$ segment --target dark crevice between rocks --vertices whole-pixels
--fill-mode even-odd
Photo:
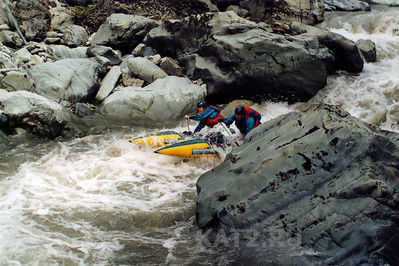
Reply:
[[[335,138],[331,140],[329,144],[331,145],[329,146],[334,146],[334,148],[337,144],[339,139],[336,137]]]
[[[275,137],[272,139],[271,139],[269,143],[273,142],[275,140],[281,136],[277,136]]]
[[[305,171],[310,172],[312,167],[312,163],[310,158],[309,158],[305,155],[301,153],[297,153],[305,159],[305,163],[303,164],[302,165]]]
[[[297,138],[295,138],[291,141],[282,145],[279,146],[275,149],[278,149],[282,147],[286,146],[302,138],[306,137],[306,136],[311,134],[320,129],[318,126],[316,126],[314,127],[308,131],[303,135]]]
[[[259,198],[260,194],[266,193],[270,191],[275,192],[276,188],[276,184],[273,180],[272,182],[270,182],[268,186],[264,187],[260,192],[251,196],[248,200],[251,201],[255,200]]]
[[[326,134],[328,134],[329,130],[325,125],[323,120],[322,122],[322,126]]]
[[[299,170],[296,168],[294,169],[289,170],[286,172],[279,172],[278,174],[280,177],[282,181],[284,181],[293,177],[299,174]]]
[[[222,202],[226,200],[229,196],[230,195],[220,195],[217,200],[217,201]]]

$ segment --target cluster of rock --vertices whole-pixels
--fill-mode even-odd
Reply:
[[[338,34],[310,26],[322,20],[324,9],[355,10],[368,10],[368,4],[354,0],[341,1],[321,0],[298,1],[218,0],[112,1],[79,0],[65,1],[68,5],[52,0],[20,0],[13,5],[7,0],[0,0],[2,5],[0,27],[0,150],[8,140],[3,133],[11,134],[19,127],[33,134],[52,138],[84,135],[87,129],[80,117],[98,112],[105,116],[146,125],[181,119],[183,115],[195,111],[195,102],[205,98],[214,103],[224,103],[239,98],[256,100],[281,99],[292,101],[306,101],[325,86],[328,75],[340,70],[357,73],[363,70],[363,60],[376,61],[375,43],[362,39],[356,43]],[[359,121],[336,107],[322,106],[283,116],[260,126],[248,135],[243,146],[233,151],[221,165],[198,179],[197,221],[200,227],[218,229],[257,229],[265,237],[277,230],[281,239],[298,238],[301,244],[324,253],[329,264],[398,263],[393,253],[398,244],[398,179],[398,138],[396,134],[379,131]]]
[[[258,23],[240,17],[229,4],[230,11],[220,12],[208,1],[200,0],[189,3],[199,6],[198,10],[213,11],[173,20],[159,21],[139,15],[121,14],[111,14],[90,38],[86,28],[76,24],[76,9],[56,1],[17,1],[15,8],[22,34],[16,32],[19,28],[8,11],[7,19],[3,22],[0,36],[13,36],[3,41],[0,51],[0,88],[20,97],[15,91],[29,91],[56,103],[81,116],[93,113],[93,108],[105,115],[136,122],[145,121],[154,122],[177,119],[194,110],[196,101],[205,97],[211,101],[220,103],[242,97],[260,100],[269,99],[282,99],[292,101],[307,100],[326,84],[327,75],[338,69],[360,72],[363,66],[363,61],[356,44],[342,36],[297,22],[285,24],[285,35],[277,34],[271,25],[263,22]],[[263,1],[245,1],[250,14],[256,8],[268,11]],[[320,2],[310,0],[306,7],[309,12],[320,12]],[[10,127],[26,125],[12,120],[15,115],[3,111],[9,118]],[[287,1],[282,7],[298,8],[297,4]],[[31,132],[38,134],[44,131],[25,126]],[[77,1],[76,4],[90,5],[90,1]],[[2,109],[6,110],[4,103],[0,102]],[[214,1],[219,7],[221,2]],[[54,137],[54,133],[47,136]]]

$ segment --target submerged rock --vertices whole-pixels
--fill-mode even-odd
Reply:
[[[336,265],[383,264],[398,265],[399,257],[395,251],[399,243],[399,135],[391,132],[381,131],[353,117],[338,107],[324,105],[309,107],[302,112],[293,112],[262,124],[245,137],[245,143],[228,155],[222,164],[201,176],[196,183],[198,193],[196,215],[198,225],[202,228],[223,229],[227,231],[234,229],[248,229],[255,230],[266,239],[278,230],[280,239],[285,240],[295,238],[302,246],[312,248],[324,255],[326,259],[323,263]]]
[[[371,40],[359,39],[356,43],[356,44],[361,52],[367,63],[368,62],[376,62],[377,60],[376,44],[372,41]]]

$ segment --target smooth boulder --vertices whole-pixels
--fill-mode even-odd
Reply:
[[[24,91],[9,92],[0,89],[0,108],[7,117],[8,128],[14,129],[17,128],[22,128],[32,134],[52,139],[60,136],[65,137],[72,137],[83,136],[87,130],[85,123],[64,108],[59,104],[42,96],[30,92]]]
[[[149,83],[151,83],[159,78],[164,78],[168,76],[168,74],[148,59],[143,57],[135,57],[128,60],[128,67],[131,72],[139,78]]]
[[[129,53],[140,43],[148,32],[154,27],[159,26],[157,22],[151,19],[142,16],[122,14],[113,14],[107,18],[104,24],[102,24],[96,33],[91,41],[91,45],[102,45],[109,46],[115,49],[120,50],[124,52]]]
[[[41,95],[57,101],[67,100],[73,103],[85,101],[93,97],[98,87],[97,81],[99,68],[99,64],[94,60],[88,59],[64,59],[51,63],[45,63],[34,66],[30,69],[29,73],[33,80],[35,85],[35,92]]]
[[[151,84],[143,88],[135,87],[126,87],[110,95],[102,104],[100,111],[104,115],[121,120],[129,121],[132,123],[162,123],[175,121],[180,119],[186,114],[194,112],[197,109],[195,103],[205,97],[206,92],[202,87],[193,84],[189,79],[180,77],[170,76],[162,79],[158,79]]]

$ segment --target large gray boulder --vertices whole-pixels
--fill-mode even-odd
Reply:
[[[90,57],[100,56],[108,59],[111,65],[119,65],[122,61],[121,57],[119,52],[112,49],[112,48],[105,46],[98,45],[94,45],[90,47],[89,47],[87,51],[87,55]]]
[[[83,45],[88,41],[89,37],[88,33],[84,27],[77,25],[71,25],[69,26],[60,28],[60,32],[64,33],[63,34],[63,43],[71,47],[77,47]]]
[[[353,0],[324,0],[324,3],[331,7],[331,8],[335,10],[346,11],[370,11],[370,7],[368,3],[365,2],[367,1]]]
[[[169,21],[149,33],[145,41],[146,45],[154,48],[163,56],[178,57],[181,65],[185,67],[187,75],[193,80],[202,79],[208,86],[208,100],[220,101],[222,99],[227,102],[232,99],[241,98],[257,98],[264,99],[276,98],[292,100],[308,99],[326,84],[327,75],[325,66],[322,61],[316,56],[307,52],[304,48],[282,36],[268,32],[268,28],[261,24],[254,23],[241,18],[235,12],[230,11],[191,17],[178,21]]]
[[[364,39],[358,39],[360,40],[356,41],[356,44],[361,52],[367,63],[368,62],[376,62],[377,60],[377,56],[376,45],[373,41]]]
[[[62,45],[48,45],[48,52],[57,60],[73,58],[88,58],[87,54],[88,48],[86,47],[69,48],[69,47]]]
[[[105,23],[101,25],[97,32],[95,34],[91,42],[92,45],[102,45],[109,46],[115,49],[120,50],[126,53],[131,53],[134,48],[140,43],[148,32],[152,29],[158,26],[157,22],[153,20],[142,16],[121,14],[113,14],[106,19]]]
[[[0,89],[0,108],[8,119],[8,127],[12,129],[18,128],[22,128],[26,130],[30,133],[36,135],[53,139],[59,136],[68,137],[74,137],[84,135],[87,129],[86,125],[79,119],[70,112],[62,108],[61,105],[44,97],[30,92],[24,91],[9,92]]]
[[[131,72],[139,78],[144,80],[149,83],[151,83],[157,79],[160,78],[164,78],[168,76],[169,75],[165,72],[163,70],[148,59],[143,57],[135,57],[128,60],[128,67]]]
[[[220,165],[200,177],[197,182],[197,199],[196,216],[199,227],[225,230],[242,229],[245,237],[250,238],[245,232],[258,232],[259,238],[267,239],[277,232],[280,240],[296,239],[300,245],[318,251],[321,257],[326,256],[323,265],[398,265],[399,259],[396,249],[399,244],[399,134],[379,130],[353,117],[338,107],[324,105],[308,107],[301,112],[293,112],[262,124],[249,133],[240,147],[232,151]]]
[[[170,76],[162,79],[158,79],[151,84],[143,88],[135,87],[126,87],[110,95],[102,104],[100,111],[102,114],[122,120],[126,120],[135,123],[165,123],[165,121],[175,121],[181,119],[184,115],[195,111],[196,107],[195,103],[205,97],[206,92],[202,87],[193,84],[189,79],[180,77]]]
[[[97,81],[98,77],[99,65],[95,60],[87,59],[63,59],[52,63],[45,63],[34,66],[30,69],[29,73],[33,80],[35,85],[35,92],[41,95],[59,102],[66,100],[74,103],[79,102],[83,102],[93,97],[98,87]]]
[[[297,22],[293,22],[290,27],[294,34],[301,34],[306,33],[314,35],[318,38],[319,43],[325,46],[332,51],[335,58],[336,69],[340,69],[348,71],[357,73],[362,71],[364,64],[363,59],[359,50],[356,43],[339,34],[307,25]]]

